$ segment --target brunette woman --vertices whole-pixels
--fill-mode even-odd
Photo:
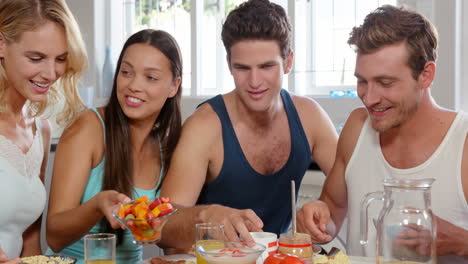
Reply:
[[[49,253],[54,252],[77,257],[83,264],[83,238],[87,233],[108,232],[110,227],[116,229],[120,227],[111,214],[111,209],[117,204],[145,195],[152,199],[159,195],[159,187],[180,134],[181,124],[180,102],[181,96],[182,57],[178,46],[173,37],[164,31],[154,30],[143,30],[131,36],[125,44],[119,58],[109,103],[103,108],[89,110],[64,132],[57,147],[52,180],[47,225],[47,238],[50,248]],[[133,245],[130,231],[126,230],[117,247],[117,263],[138,263],[143,259],[141,246]]]

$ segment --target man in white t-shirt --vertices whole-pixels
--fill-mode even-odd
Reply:
[[[429,20],[415,12],[392,6],[382,6],[367,16],[362,25],[353,29],[348,42],[357,52],[355,75],[357,79],[357,92],[365,107],[353,111],[347,121],[340,136],[336,159],[332,170],[325,183],[319,200],[306,204],[297,215],[298,230],[310,234],[315,242],[328,242],[337,234],[346,216],[348,216],[347,250],[349,255],[375,255],[375,240],[366,246],[360,245],[360,204],[366,193],[383,190],[382,180],[388,178],[420,179],[425,178],[436,178],[432,188],[432,207],[437,224],[437,237],[436,246],[439,263],[468,263],[468,144],[466,140],[468,128],[468,116],[462,112],[459,113],[439,107],[431,95],[430,89],[436,70],[437,46],[438,37],[436,30]]]

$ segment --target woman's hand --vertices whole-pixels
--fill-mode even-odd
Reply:
[[[1,248],[0,249],[0,263],[3,264],[16,264],[20,263],[20,259],[19,258],[15,258],[10,260]]]
[[[100,194],[99,192],[98,203],[98,208],[104,215],[109,222],[112,228],[116,229],[121,228],[125,229],[112,215],[112,209],[118,204],[123,204],[130,203],[131,199],[127,196],[123,194],[113,190],[102,191]]]

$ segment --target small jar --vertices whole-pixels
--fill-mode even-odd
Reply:
[[[293,255],[303,259],[306,263],[311,264],[313,263],[313,252],[311,238],[309,234],[301,233],[297,233],[294,237],[292,233],[284,233],[280,234],[278,251],[280,253],[285,253]]]

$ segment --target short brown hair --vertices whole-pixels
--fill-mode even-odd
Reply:
[[[236,43],[242,40],[254,39],[265,40],[275,40],[279,43],[282,58],[285,59],[289,56],[291,49],[292,28],[286,12],[282,7],[267,0],[249,0],[230,12],[223,25],[222,32],[222,38],[229,60],[230,58],[230,48]]]
[[[437,57],[437,52],[438,34],[434,25],[424,16],[414,11],[409,10],[403,7],[397,7],[389,5],[384,5],[366,16],[362,25],[358,27],[354,27],[347,42],[359,53],[366,54],[371,53],[384,46],[393,44],[405,41],[409,52],[408,65],[412,70],[413,78],[417,79],[419,75],[428,61],[436,61]]]

